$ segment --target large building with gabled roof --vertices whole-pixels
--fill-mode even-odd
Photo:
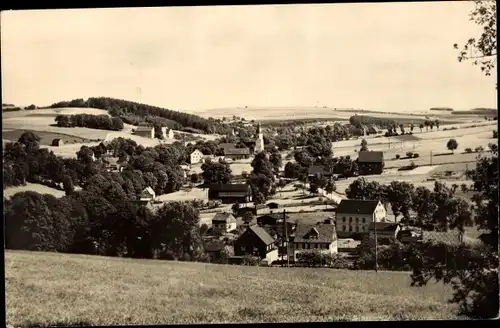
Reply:
[[[337,235],[341,238],[351,238],[357,235],[365,235],[369,233],[369,225],[373,222],[385,222],[387,214],[385,207],[380,201],[376,200],[343,199],[337,207],[335,220]]]

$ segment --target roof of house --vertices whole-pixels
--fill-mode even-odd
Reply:
[[[195,149],[190,155],[191,155],[198,152],[199,153],[203,155],[203,154],[199,149]]]
[[[119,158],[117,157],[105,157],[106,161],[110,164],[108,165],[118,165]]]
[[[236,222],[236,220],[234,216],[230,213],[218,213],[213,217],[212,221],[222,221],[227,223],[231,223]]]
[[[363,163],[381,163],[384,161],[383,152],[381,151],[362,151],[358,152],[358,162]]]
[[[271,218],[277,220],[282,220],[284,218],[283,213],[268,213],[270,214],[265,214],[261,216],[257,217],[257,220],[262,220],[264,218]],[[289,219],[290,217],[289,215],[285,214],[286,219]]]
[[[135,130],[135,132],[151,132],[153,129],[153,127],[149,126],[138,126]]]
[[[323,166],[313,165],[308,168],[308,174],[310,175],[323,174],[321,175],[330,174],[332,173],[324,167]]]
[[[330,243],[334,241],[334,237],[336,233],[334,225],[330,224],[326,224],[322,223],[314,225],[309,224],[297,223],[294,233],[294,242],[309,243]],[[314,239],[309,238],[311,234],[316,234],[318,237]]]
[[[250,152],[248,148],[224,148],[224,154],[227,155],[249,155],[250,153]]]
[[[236,144],[234,143],[221,143],[217,145],[219,146],[217,147],[225,149],[228,148],[236,148]]]
[[[346,199],[342,199],[337,208],[335,213],[357,214],[366,215],[373,214],[379,202],[378,200],[368,200]]]
[[[248,184],[212,184],[208,186],[208,187],[210,191],[225,192],[248,192],[250,187]]]
[[[254,206],[256,210],[268,208],[269,207],[265,204],[256,204],[258,205],[254,205]]]
[[[269,245],[274,243],[275,241],[263,228],[257,225],[253,225],[248,227],[248,229],[252,231],[265,245]]]
[[[375,231],[375,226],[377,231],[386,232],[395,232],[396,230],[399,225],[398,223],[390,222],[371,222],[369,225],[368,230],[371,231]]]
[[[156,194],[155,193],[154,190],[150,187],[149,186],[145,188],[144,187],[143,192],[146,191],[152,195]]]
[[[448,232],[428,231],[424,230],[423,232],[422,230],[422,242],[433,242],[449,244],[453,244],[457,245],[461,243],[462,239],[462,235],[460,231],[456,230],[446,231]]]

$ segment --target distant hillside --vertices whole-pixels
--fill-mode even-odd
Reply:
[[[452,114],[459,115],[478,115],[493,116],[497,116],[498,114],[498,110],[493,108],[474,108],[470,110],[458,111],[453,111]]]
[[[69,101],[62,101],[51,105],[50,108],[75,107],[89,107],[107,110],[111,116],[120,117],[125,123],[137,125],[141,123],[156,124],[160,122],[167,126],[178,129],[187,128],[193,128],[208,133],[227,133],[227,126],[216,121],[203,118],[197,115],[185,113],[155,106],[119,99],[104,97],[92,97],[87,100],[80,99],[76,99]]]
[[[429,111],[445,111],[452,112],[453,110],[452,108],[442,107],[434,107],[429,109],[431,110]]]

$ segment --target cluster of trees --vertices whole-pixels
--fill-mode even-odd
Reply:
[[[97,146],[89,147],[83,145],[77,153],[77,158],[61,158],[46,149],[40,149],[38,136],[30,132],[25,132],[16,143],[9,143],[5,145],[4,158],[4,186],[11,186],[23,185],[27,182],[42,183],[46,180],[63,185],[67,193],[71,193],[76,185],[89,189],[94,183],[103,184],[105,180],[119,183],[128,194],[135,195],[148,186],[154,189],[156,194],[170,193],[179,190],[184,182],[184,173],[180,165],[186,163],[189,154],[187,148],[177,142],[170,145],[161,145],[146,148],[129,139],[119,138],[115,139],[106,145],[102,143]],[[108,159],[104,154],[111,153],[125,168],[122,172],[110,173],[106,171]]]
[[[349,123],[354,126],[360,128],[365,125],[375,125],[380,127],[381,128],[387,128],[391,127],[400,126],[399,125],[395,120],[383,118],[369,116],[363,115],[356,115],[358,114],[351,116],[349,119]]]
[[[449,229],[457,229],[463,232],[467,226],[473,226],[472,211],[470,204],[462,198],[455,196],[459,185],[455,185],[451,188],[440,182],[435,182],[433,191],[423,186],[415,188],[412,183],[404,181],[393,181],[388,185],[382,185],[375,181],[369,181],[362,177],[352,182],[346,190],[346,196],[350,199],[380,200],[385,205],[390,206],[395,216],[402,215],[401,222],[415,226],[421,227],[427,230],[446,231]]]
[[[109,191],[94,185],[91,189],[76,192],[58,199],[51,195],[43,195],[32,191],[18,193],[4,203],[5,241],[7,249],[66,252],[72,253],[145,258],[155,258],[189,260],[202,260],[206,259],[201,241],[198,210],[189,202],[174,202],[166,203],[155,212],[144,206],[138,204],[124,194]]]
[[[256,154],[251,164],[253,169],[250,175],[249,180],[252,189],[254,204],[264,204],[268,197],[276,193],[275,178],[276,165],[272,163],[265,152],[261,152]],[[280,158],[275,156],[275,162],[277,158],[282,159]]]
[[[230,164],[222,160],[218,161],[212,161],[209,159],[203,163],[201,167],[202,171],[202,177],[205,185],[212,184],[226,184],[231,183],[234,177],[231,169]]]
[[[196,115],[184,113],[172,110],[130,101],[106,97],[93,98],[93,97],[86,100],[81,99],[77,99],[70,101],[64,101],[53,104],[49,108],[74,107],[89,107],[107,110],[113,116],[122,118],[127,122],[126,118],[133,118],[134,123],[139,123],[146,122],[146,117],[150,120],[154,118],[164,118],[175,122],[185,127],[189,127],[204,131],[207,133],[227,133],[228,127],[223,124],[218,124],[212,120],[208,120]],[[128,122],[133,122],[129,120]]]
[[[122,130],[124,126],[122,120],[118,117],[110,117],[106,115],[75,114],[77,115],[56,115],[55,120],[57,126],[62,127],[82,127],[96,129],[110,130],[117,131]]]

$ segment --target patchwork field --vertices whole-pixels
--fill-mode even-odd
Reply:
[[[451,298],[451,287],[431,282],[428,286],[420,288],[411,287],[408,272],[379,272],[297,268],[267,268],[149,260],[138,260],[66,254],[5,251],[6,323],[18,327],[38,325],[114,325],[204,323],[287,322],[391,320],[456,319],[456,308],[446,302]]]
[[[433,120],[437,118],[444,122],[464,122],[474,120],[481,120],[483,116],[473,116],[461,115],[455,116],[445,113],[437,113],[433,111],[427,111],[414,114],[410,112],[401,112],[397,113],[376,111],[362,111],[350,109],[338,109],[320,106],[310,107],[261,107],[243,106],[239,107],[216,108],[201,110],[197,111],[197,114],[206,117],[222,118],[223,117],[231,118],[235,114],[248,120],[271,121],[279,120],[316,119],[334,119],[340,121],[348,120],[350,116],[355,114],[373,116],[385,118],[399,119],[402,123],[420,122],[424,120],[426,116]]]

